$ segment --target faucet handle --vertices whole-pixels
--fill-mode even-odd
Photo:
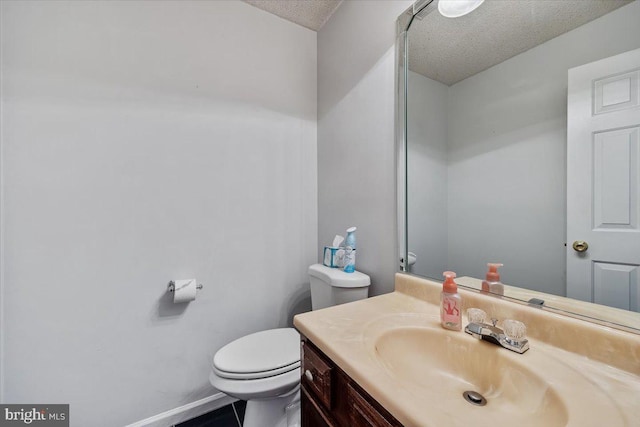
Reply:
[[[468,309],[467,310],[467,316],[469,323],[485,323],[486,317],[486,312],[481,309],[477,308],[470,308]]]
[[[522,341],[526,336],[526,328],[525,324],[519,321],[511,319],[506,319],[503,323],[503,329],[506,337],[509,342],[513,344],[516,344]]]

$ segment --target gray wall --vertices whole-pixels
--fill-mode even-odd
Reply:
[[[134,422],[215,394],[208,380],[211,355],[227,342],[251,332],[286,325],[295,308],[308,298],[307,266],[317,259],[316,33],[238,1],[122,2],[2,2],[2,137],[3,207],[2,400],[7,403],[70,403],[72,426],[116,426]],[[165,293],[168,280],[195,277],[205,288],[189,306],[175,306]]]
[[[408,118],[407,141],[407,195],[411,208],[407,212],[408,238],[407,243],[410,251],[415,253],[417,257],[416,263],[410,267],[410,273],[440,279],[448,267],[448,241],[447,224],[448,209],[447,172],[448,168],[447,123],[448,86],[409,70],[407,83],[408,87],[407,110]]]
[[[393,291],[393,276],[399,263],[396,257],[395,147],[394,140],[394,63],[395,19],[413,3],[408,0],[397,1],[345,1],[318,34],[318,246],[320,258],[323,246],[330,243],[334,235],[353,225],[358,226],[358,254],[356,268],[372,276],[372,295]]]

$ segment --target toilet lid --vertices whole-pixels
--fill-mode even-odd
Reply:
[[[330,268],[320,264],[314,264],[309,267],[308,270],[309,275],[317,278],[334,287],[345,288],[351,288],[366,287],[370,286],[370,277],[367,275],[358,271],[347,273],[339,268]]]
[[[219,375],[229,378],[248,379],[276,375],[297,368],[300,363],[300,335],[294,328],[281,328],[258,332],[240,338],[226,345],[215,354],[213,362],[215,372]]]

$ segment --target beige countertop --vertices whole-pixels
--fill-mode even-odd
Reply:
[[[445,382],[430,384],[406,380],[396,375],[388,360],[381,361],[376,347],[378,338],[389,331],[400,328],[439,328],[439,283],[403,274],[397,274],[395,292],[365,300],[298,315],[294,320],[295,327],[308,338],[405,426],[540,426],[540,419],[536,418],[541,403],[529,394],[536,394],[528,389],[514,391],[518,397],[512,409],[489,402],[485,407],[472,406],[450,390]],[[448,331],[437,336],[454,338],[472,350],[471,354],[496,354],[500,360],[511,366],[521,366],[524,371],[533,372],[554,390],[562,404],[563,415],[559,417],[557,425],[581,426],[637,426],[640,412],[640,336],[575,319],[473,292],[461,290],[463,308],[476,307],[484,309],[490,317],[519,319],[527,325],[531,350],[521,355],[476,339],[463,332]],[[473,363],[473,369],[501,369],[498,363],[489,363],[493,357]],[[398,345],[398,361],[406,363],[409,350]],[[430,370],[426,363],[419,370]]]

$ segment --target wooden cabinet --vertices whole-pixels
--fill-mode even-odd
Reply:
[[[307,339],[302,336],[301,347],[302,372],[301,383],[302,427],[402,427],[402,425],[352,379]]]

